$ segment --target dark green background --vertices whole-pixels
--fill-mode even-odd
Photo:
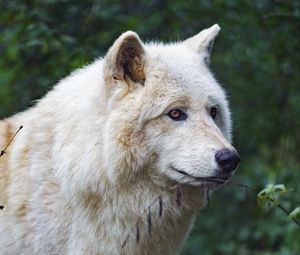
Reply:
[[[194,35],[204,28],[217,23],[221,26],[222,30],[215,44],[212,60],[212,68],[217,78],[227,91],[232,108],[234,123],[234,142],[242,157],[242,163],[234,181],[251,186],[257,192],[269,183],[283,183],[294,190],[282,198],[282,203],[289,211],[300,205],[299,172],[299,66],[299,1],[272,0],[264,1],[255,0],[251,1],[218,0],[212,1],[166,1],[150,0],[138,1],[128,0],[124,1],[106,0],[83,1],[49,0],[32,1],[0,0],[0,117],[5,117],[25,109],[33,104],[34,100],[41,98],[56,82],[77,68],[104,54],[116,38],[126,30],[135,30],[144,41],[151,40],[169,41]],[[181,254],[185,255],[228,254],[250,255],[261,254],[300,254],[300,232],[298,227],[280,211],[275,208],[265,211],[257,205],[255,193],[246,194],[242,188],[232,185],[228,185],[215,193],[210,205],[201,214]]]

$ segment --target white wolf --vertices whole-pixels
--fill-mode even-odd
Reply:
[[[0,158],[0,204],[4,206],[0,213],[0,254],[70,254],[94,254],[105,255],[123,254],[132,255],[155,254],[170,255],[178,253],[191,227],[196,214],[205,204],[205,192],[228,180],[239,161],[239,156],[231,144],[231,124],[227,100],[223,91],[214,78],[207,65],[212,44],[220,29],[217,24],[186,40],[170,44],[155,43],[143,44],[135,32],[125,32],[114,43],[105,57],[73,73],[63,80],[31,109],[0,122],[0,148],[3,149],[19,126],[24,126]]]

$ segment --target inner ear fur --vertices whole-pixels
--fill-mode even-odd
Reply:
[[[138,82],[143,84],[145,79],[144,68],[144,60],[145,52],[141,41],[136,33],[131,31],[129,31],[124,33],[118,38],[110,49],[105,58],[106,61],[105,66],[105,75],[110,77],[105,78],[111,78],[115,80],[122,80],[126,81],[129,79],[134,82]]]

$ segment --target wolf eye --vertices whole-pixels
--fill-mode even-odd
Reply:
[[[218,111],[217,107],[213,106],[215,107],[211,107],[210,110],[210,114],[213,119],[215,119],[217,115]]]
[[[167,114],[172,120],[177,121],[182,121],[187,119],[187,114],[182,111],[183,110],[177,109],[176,108],[171,110],[170,110],[168,114]]]

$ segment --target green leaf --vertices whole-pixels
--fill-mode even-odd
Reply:
[[[300,218],[300,207],[296,207],[289,215],[289,217],[293,219]]]
[[[264,199],[268,197],[270,197],[276,200],[279,198],[279,195],[284,194],[293,190],[289,189],[286,189],[285,185],[283,184],[275,184],[277,185],[272,184],[268,184],[266,188],[262,190],[258,193],[258,199]]]

